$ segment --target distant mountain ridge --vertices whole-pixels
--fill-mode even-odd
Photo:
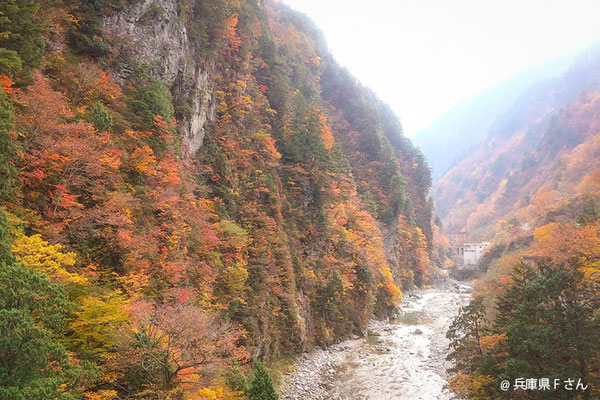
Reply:
[[[429,161],[432,171],[432,180],[437,181],[471,149],[483,140],[494,127],[498,126],[497,120],[510,110],[521,94],[541,81],[559,75],[567,69],[573,59],[570,55],[523,71],[512,78],[487,90],[473,98],[458,105],[439,118],[427,128],[415,134],[411,139],[421,150]]]
[[[571,66],[561,75],[538,81],[510,101],[499,102],[510,106],[498,111],[483,140],[475,146],[435,183],[432,195],[446,233],[455,240],[490,241],[490,245],[477,262],[470,309],[462,308],[448,332],[449,338],[465,325],[464,320],[477,314],[482,327],[490,320],[493,334],[482,338],[480,343],[493,343],[483,355],[475,345],[471,351],[455,351],[448,357],[457,361],[457,371],[447,386],[465,398],[502,398],[496,377],[516,377],[529,374],[532,367],[540,371],[564,371],[571,365],[590,379],[588,398],[598,398],[598,375],[578,367],[590,365],[595,372],[600,362],[598,347],[581,347],[584,342],[597,344],[600,289],[600,106],[600,44],[595,44],[577,56]],[[557,336],[577,344],[558,345]],[[477,120],[477,115],[465,114],[466,119]],[[568,326],[576,327],[574,331],[567,333]],[[574,348],[582,349],[575,357]],[[464,126],[472,121],[459,121]],[[571,306],[574,313],[566,315]],[[487,328],[476,328],[485,333]]]

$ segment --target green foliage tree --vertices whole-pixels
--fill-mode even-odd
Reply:
[[[344,294],[343,283],[337,271],[334,270],[326,286],[325,286],[319,290],[316,300],[316,309],[321,311],[324,322],[338,334],[343,334],[346,329],[346,321],[344,315],[345,310],[343,302],[344,298]]]
[[[57,336],[67,327],[68,317],[72,308],[63,289],[36,271],[25,268],[18,264],[8,249],[6,238],[6,223],[2,214],[0,226],[0,361],[0,400],[24,400],[63,399],[68,400],[82,398],[78,388],[86,368],[72,366],[66,348],[57,340]]]
[[[277,400],[279,397],[275,389],[272,379],[270,375],[261,362],[257,362],[255,366],[248,386],[247,395],[248,400]]]
[[[227,386],[231,389],[239,393],[244,393],[247,388],[248,380],[247,373],[237,361],[224,373],[224,379]]]
[[[113,121],[112,116],[106,108],[101,102],[97,101],[89,108],[88,113],[88,117],[90,121],[98,131],[102,132],[106,131],[110,131]]]
[[[302,164],[306,168],[310,170],[317,167],[321,170],[329,169],[331,162],[330,154],[322,138],[322,134],[325,124],[323,119],[324,115],[319,108],[313,107],[306,103],[306,99],[299,96],[295,101],[294,107],[297,114],[294,120],[289,125],[291,134],[285,138],[282,149],[282,153],[285,159],[293,162]]]
[[[9,102],[5,93],[0,88],[0,203],[10,199],[17,180],[17,172],[14,165],[15,151],[15,147],[9,133],[14,127],[14,114],[12,105]]]
[[[481,297],[476,297],[466,306],[460,308],[459,313],[452,323],[446,335],[450,341],[448,359],[453,362],[453,366],[447,370],[455,374],[447,386],[462,398],[481,400],[498,398],[498,384],[494,377],[498,376],[500,369],[498,363],[499,356],[496,348],[504,337],[503,335],[493,335],[488,325],[485,308]]]
[[[31,0],[8,0],[0,2],[0,74],[4,74],[17,79],[18,83],[28,83],[31,77],[31,68],[39,66],[43,52],[43,42],[41,36],[42,26],[36,15],[39,5],[37,1]]]
[[[481,337],[483,336],[486,324],[486,314],[482,298],[479,297],[474,299],[465,307],[461,307],[457,316],[451,324],[445,336],[450,340],[449,349],[451,350],[446,359],[453,361],[454,366],[448,371],[453,372],[458,370],[472,372],[476,364],[475,360],[480,360],[483,356],[483,352],[481,344]]]
[[[163,83],[154,79],[148,77],[137,89],[130,104],[132,110],[141,120],[145,128],[149,128],[153,126],[154,122],[154,118],[158,115],[162,116],[166,121],[170,121],[174,115],[174,111],[171,92]]]
[[[110,9],[118,10],[124,6],[124,0],[78,0],[73,2],[77,9],[77,14],[80,19],[77,24],[71,24],[68,39],[71,47],[76,53],[97,58],[101,58],[107,56],[111,50],[111,46],[103,36],[103,27],[102,29],[103,13]]]
[[[10,76],[14,76],[19,74],[22,70],[23,66],[23,62],[16,51],[3,48],[0,48],[0,70],[4,74]]]
[[[597,311],[600,301],[584,280],[583,275],[578,268],[579,262],[573,260],[564,265],[556,265],[548,261],[539,261],[537,270],[526,264],[516,264],[511,275],[511,281],[503,294],[499,296],[497,304],[498,314],[496,322],[507,334],[506,350],[508,354],[501,378],[511,381],[518,377],[532,377],[543,376],[552,379],[580,379],[587,384],[597,385],[598,377],[592,373],[598,365],[600,349],[596,335],[600,328]],[[536,393],[537,399],[573,398],[573,393],[562,388],[552,393]],[[577,394],[584,398],[591,398],[590,391]]]

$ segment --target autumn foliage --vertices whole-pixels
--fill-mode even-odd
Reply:
[[[452,337],[454,346],[462,350],[451,355],[456,367],[448,386],[461,397],[466,399],[507,398],[511,396],[498,390],[501,379],[512,381],[521,376],[581,380],[589,389],[572,394],[563,386],[550,393],[513,390],[514,398],[593,398],[598,397],[600,352],[597,345],[599,300],[600,213],[599,166],[600,89],[595,78],[573,87],[572,76],[592,78],[599,62],[597,49],[592,48],[561,77],[556,78],[550,87],[534,88],[526,95],[539,99],[505,117],[507,122],[499,126],[484,145],[478,146],[443,177],[436,188],[446,227],[452,230],[468,230],[471,236],[492,239],[492,246],[480,261],[479,268],[483,275],[475,286],[476,300],[454,320],[456,325],[468,330],[467,315],[480,322],[478,346],[464,337]]]
[[[187,154],[185,127],[178,124],[191,118],[189,99],[200,94],[187,92],[187,82],[170,82],[156,68],[140,63],[129,54],[127,38],[117,38],[102,30],[102,18],[138,4],[114,2],[44,2],[22,14],[49,28],[31,31],[34,43],[49,42],[41,61],[36,58],[18,72],[0,71],[1,213],[7,227],[3,240],[12,273],[24,275],[22,291],[32,291],[34,297],[56,292],[59,324],[40,325],[37,336],[51,352],[36,354],[36,364],[22,370],[48,384],[44,392],[34,393],[25,385],[11,389],[31,400],[50,398],[101,400],[118,399],[240,399],[245,396],[276,396],[268,370],[256,361],[267,363],[364,332],[369,318],[389,316],[399,304],[402,287],[426,284],[432,251],[431,204],[426,199],[431,180],[424,158],[402,134],[398,120],[389,109],[338,66],[304,19],[276,2],[219,1],[215,2],[180,2],[182,22],[196,41],[193,47],[210,73],[212,118],[204,124],[204,142],[197,154]],[[45,310],[1,303],[8,313],[26,313],[31,330]],[[148,3],[140,27],[161,16],[160,5]],[[119,60],[134,64],[127,79],[113,68]],[[342,102],[346,92],[356,93],[357,103]],[[7,374],[0,366],[0,380]]]

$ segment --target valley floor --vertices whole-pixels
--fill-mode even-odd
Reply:
[[[468,304],[470,287],[464,285],[452,284],[446,287],[419,291],[406,294],[398,319],[387,322],[372,321],[369,326],[369,335],[365,338],[349,340],[304,356],[297,363],[295,371],[287,375],[281,391],[281,400],[385,400],[389,399],[424,400],[449,400],[455,397],[445,388],[448,364],[445,359],[448,343],[445,334],[459,307]]]

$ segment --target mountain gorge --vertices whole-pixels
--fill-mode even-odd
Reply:
[[[364,332],[370,317],[393,315],[403,289],[427,284],[432,265],[441,261],[434,247],[433,207],[428,195],[432,179],[425,158],[404,135],[396,115],[336,62],[312,21],[275,1],[231,0],[11,1],[0,4],[0,137],[1,181],[0,314],[0,399],[239,399],[271,384],[261,362],[272,362]]]
[[[350,398],[355,399],[591,399],[600,397],[600,44],[595,44],[581,54],[529,70],[459,106],[414,138],[424,153],[405,136],[395,112],[337,62],[316,25],[307,17],[276,0],[9,0],[0,2],[0,400],[253,400]],[[492,242],[476,264],[452,262],[453,244],[446,236]],[[467,269],[478,276],[474,282],[455,282],[453,272]],[[550,391],[530,389],[543,382],[555,384]]]

